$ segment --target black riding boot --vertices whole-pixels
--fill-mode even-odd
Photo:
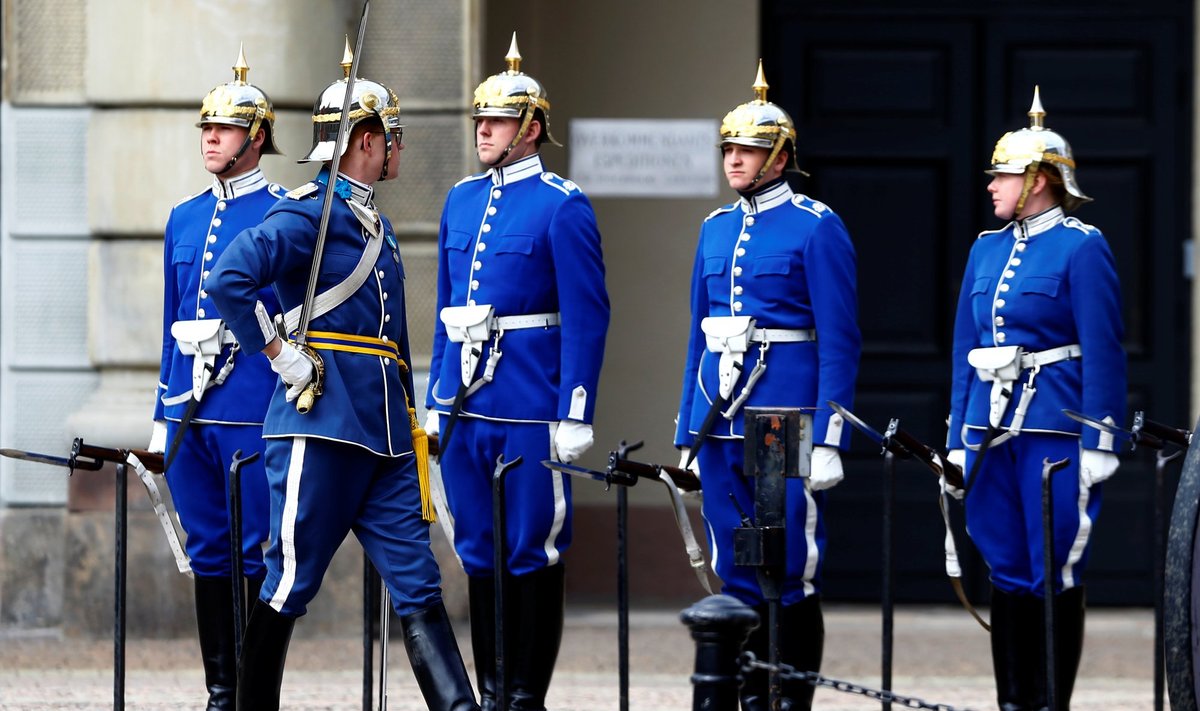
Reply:
[[[400,617],[406,651],[419,687],[428,708],[446,711],[478,711],[480,707],[476,703],[460,652],[443,603],[439,602],[429,608]]]
[[[238,666],[237,711],[278,711],[280,691],[287,652],[295,622],[295,618],[282,615],[265,603],[256,601],[251,611],[242,645],[242,654]]]
[[[506,668],[510,670],[509,707],[512,711],[545,711],[545,698],[550,684],[562,637],[564,608],[564,566],[559,564],[524,575],[510,578],[510,586],[506,601],[509,607],[505,614]]]
[[[485,711],[495,711],[496,707],[495,693],[496,687],[495,630],[495,576],[468,577],[469,609],[473,656],[481,709]]]
[[[812,596],[796,604],[780,608],[779,658],[782,663],[792,666],[798,671],[819,671],[823,655],[824,626],[819,596]],[[769,677],[765,670],[755,670],[744,679],[740,695],[742,711],[766,711],[769,706]],[[785,711],[807,711],[811,709],[815,687],[805,682],[784,680],[781,689],[781,708]],[[755,607],[760,616],[760,625],[751,634],[744,648],[754,653],[757,659],[764,663],[769,662],[769,608],[765,603]]]
[[[991,596],[991,647],[998,702],[1000,711],[1030,711],[1034,710],[1038,674],[1044,674],[1044,663],[1038,662],[1043,658],[1041,651],[1044,645],[1036,638],[1044,627],[1036,615],[1040,614],[1040,605],[1036,597],[1009,594],[993,586]]]
[[[200,577],[194,578],[195,606],[198,628],[198,634],[208,696],[206,710],[211,711],[233,711],[236,698],[237,663],[235,651],[235,629],[232,593],[232,577]]]
[[[1055,648],[1057,709],[1050,711],[1065,711],[1069,709],[1083,647],[1085,606],[1085,591],[1081,585],[1067,590],[1055,596]],[[1030,615],[1038,615],[1036,625],[1041,641],[1037,648],[1041,650],[1040,663],[1035,672],[1035,690],[1033,703],[1029,708],[1044,711],[1048,710],[1048,697],[1046,689],[1046,667],[1044,651],[1044,610],[1039,598]]]

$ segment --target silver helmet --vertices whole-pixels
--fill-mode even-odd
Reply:
[[[225,170],[232,167],[253,141],[260,128],[266,132],[262,154],[282,154],[274,141],[274,124],[275,114],[271,101],[263,90],[246,81],[249,68],[244,55],[244,47],[240,45],[238,58],[233,68],[234,80],[214,88],[203,98],[197,127],[213,124],[229,125],[248,128],[247,139]]]
[[[386,150],[382,175],[386,176],[393,143],[402,141],[404,127],[400,122],[400,111],[398,97],[391,89],[381,83],[367,79],[355,78],[346,136],[354,126],[367,118],[378,118],[382,124],[386,143]],[[345,77],[330,84],[322,91],[314,105],[312,118],[313,124],[313,144],[308,152],[298,163],[332,161],[348,81],[353,63],[353,55],[347,39],[341,64]],[[344,154],[348,141],[345,137],[340,141],[339,155]]]
[[[766,98],[769,87],[765,80],[760,58],[755,82],[752,86],[755,93],[755,100],[737,106],[724,117],[720,127],[720,146],[735,144],[768,149],[770,153],[759,172],[750,185],[756,185],[774,162],[781,151],[787,149],[790,155],[789,168],[796,169],[796,131],[794,122],[786,111]]]
[[[550,133],[550,104],[544,86],[530,75],[520,71],[521,56],[517,46],[516,34],[514,31],[506,59],[508,66],[506,71],[490,76],[476,87],[473,97],[473,118],[488,117],[516,118],[522,122],[510,145],[501,156],[500,161],[518,144],[527,131],[537,110],[541,110],[543,122],[543,135],[552,145],[561,146]]]
[[[1066,193],[1063,199],[1063,209],[1069,212],[1092,200],[1079,187],[1076,176],[1076,164],[1069,144],[1063,136],[1044,126],[1045,111],[1041,104],[1039,87],[1035,86],[1032,104],[1028,114],[1030,118],[1030,127],[1006,133],[996,143],[991,160],[991,168],[984,172],[992,175],[1001,174],[1025,174],[1025,184],[1016,207],[1017,214],[1021,211],[1028,196],[1040,165],[1045,162],[1059,171]]]

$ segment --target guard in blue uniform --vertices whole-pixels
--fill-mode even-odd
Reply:
[[[314,145],[302,162],[326,163],[314,181],[288,193],[257,227],[242,232],[212,272],[214,298],[247,352],[264,351],[278,375],[264,427],[267,475],[271,493],[271,544],[266,554],[267,576],[247,626],[240,665],[239,709],[277,709],[286,653],[294,623],[317,592],[329,563],[348,532],[353,531],[385,582],[404,632],[409,659],[428,707],[458,711],[478,708],[441,597],[439,570],[430,546],[427,465],[414,455],[414,443],[424,439],[411,408],[412,383],[404,293],[404,272],[392,225],[374,206],[374,183],[396,177],[403,132],[396,95],[382,83],[355,79],[348,140],[343,143],[339,174],[332,179],[329,170],[352,62],[348,46],[342,63],[346,76],[323,90],[314,107]],[[286,332],[295,337],[314,257],[325,193],[332,181],[334,194],[305,345],[281,339],[258,298],[259,288],[273,285],[285,310]]]
[[[162,452],[172,443],[172,460],[166,476],[183,529],[194,578],[195,606],[210,709],[234,709],[236,680],[235,629],[232,595],[233,576],[245,576],[253,596],[263,580],[262,545],[268,537],[269,498],[262,462],[245,466],[241,475],[243,570],[232,571],[227,474],[234,453],[241,449],[244,455],[262,451],[262,424],[275,377],[264,360],[242,350],[221,319],[208,291],[211,268],[241,230],[259,223],[284,190],[268,182],[259,166],[261,154],[279,154],[273,140],[274,111],[265,92],[246,82],[248,67],[243,53],[239,51],[234,81],[215,87],[203,100],[200,117],[202,159],[214,178],[211,186],[174,206],[167,223],[164,240],[164,304],[161,367],[154,412],[154,433],[149,449]],[[268,289],[257,295],[271,314],[279,312],[277,301]]]
[[[989,188],[997,218],[1011,221],[1001,229],[980,234],[970,252],[958,303],[953,345],[953,382],[948,444],[950,455],[970,473],[965,507],[968,532],[990,568],[992,585],[992,651],[1000,707],[1008,711],[1046,707],[1043,616],[1043,543],[1041,484],[1043,459],[1071,461],[1053,480],[1057,691],[1062,709],[1068,707],[1082,648],[1085,599],[1082,579],[1091,534],[1100,506],[1102,482],[1118,468],[1113,437],[1070,420],[1061,412],[1065,407],[1112,423],[1125,419],[1126,371],[1119,287],[1112,254],[1101,231],[1066,214],[1090,199],[1078,187],[1070,146],[1061,135],[1044,127],[1045,112],[1035,89],[1030,127],[1005,134],[994,147]]]
[[[605,285],[600,238],[591,204],[575,184],[543,169],[538,150],[543,141],[554,142],[549,132],[549,105],[543,85],[520,70],[515,33],[507,59],[509,69],[482,82],[473,94],[477,154],[489,170],[463,179],[448,193],[439,232],[438,319],[435,330],[425,431],[441,434],[441,468],[454,523],[454,544],[468,576],[473,644],[483,708],[495,705],[493,529],[491,479],[498,457],[524,460],[506,479],[510,620],[504,627],[512,643],[505,658],[512,677],[508,687],[512,709],[543,709],[562,634],[564,583],[561,555],[572,539],[569,477],[540,466],[547,457],[570,462],[591,446],[597,387],[610,311]]]
[[[703,515],[708,527],[714,570],[723,582],[722,592],[756,607],[765,621],[767,608],[753,568],[734,566],[733,530],[740,525],[740,514],[729,496],[735,496],[743,512],[754,510],[754,481],[743,474],[743,406],[814,407],[811,479],[787,481],[787,568],[783,586],[782,661],[804,670],[819,670],[823,645],[823,619],[819,601],[821,564],[825,548],[824,491],[843,478],[839,450],[848,444],[849,430],[826,402],[851,403],[861,345],[857,323],[856,264],[852,243],[841,219],[825,204],[793,192],[783,175],[795,162],[795,127],[788,113],[766,99],[767,88],[760,61],[755,84],[756,99],[727,113],[719,130],[725,177],[740,199],[711,213],[701,226],[691,285],[691,326],[674,444],[684,451],[681,466],[698,465],[704,492]],[[742,709],[767,709],[766,674],[753,674],[743,684]],[[813,686],[785,682],[784,693],[794,710],[810,708]],[[766,624],[753,633],[746,647],[766,659]],[[697,442],[714,401],[720,409],[715,425]],[[690,447],[701,445],[693,462]]]

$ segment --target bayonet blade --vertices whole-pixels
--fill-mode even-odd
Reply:
[[[73,469],[71,460],[67,458],[8,448],[0,448],[0,456],[3,456],[15,459],[36,462]]]
[[[827,401],[827,403],[836,413],[840,415],[857,430],[877,444],[885,445],[885,437],[849,410],[834,401]]]

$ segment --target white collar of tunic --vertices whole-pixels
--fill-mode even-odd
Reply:
[[[494,185],[499,186],[509,184],[535,176],[540,175],[544,170],[539,154],[535,153],[504,166],[490,169],[488,173]]]
[[[343,173],[339,172],[338,180],[346,182],[350,187],[351,194],[349,199],[365,207],[373,207],[372,203],[374,190],[372,186],[351,178]]]
[[[777,185],[757,193],[749,198],[742,197],[739,201],[742,211],[749,214],[757,214],[790,202],[794,194],[789,184],[784,181]]]
[[[219,199],[231,199],[243,196],[266,187],[268,183],[261,169],[257,167],[253,170],[225,180],[215,175],[211,191],[213,196]]]
[[[1063,222],[1065,218],[1065,214],[1060,204],[1042,212],[1013,223],[1013,236],[1018,239],[1032,237],[1045,232]]]

